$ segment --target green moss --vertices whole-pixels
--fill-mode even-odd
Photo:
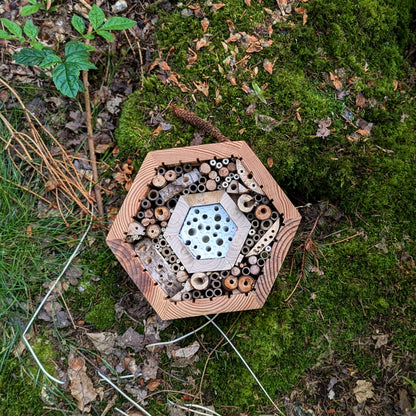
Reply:
[[[325,200],[339,208],[345,216],[343,220],[327,219],[319,223],[314,238],[325,258],[317,251],[323,275],[307,272],[289,305],[284,302],[296,282],[301,264],[299,252],[294,253],[294,264],[291,275],[286,268],[280,272],[286,282],[277,283],[262,310],[243,313],[232,333],[233,341],[271,395],[289,395],[308,371],[338,361],[351,363],[359,373],[380,376],[380,369],[370,346],[375,329],[390,333],[398,354],[416,353],[416,341],[409,324],[416,314],[414,267],[402,263],[403,254],[415,252],[416,228],[415,212],[416,152],[412,120],[416,119],[415,94],[407,80],[414,75],[402,54],[413,38],[410,25],[415,12],[414,2],[408,1],[398,3],[387,0],[332,1],[317,0],[302,4],[308,11],[308,23],[302,26],[302,16],[295,13],[286,21],[273,26],[272,45],[251,56],[246,65],[237,65],[246,55],[244,47],[230,42],[226,49],[223,44],[230,34],[226,20],[233,21],[236,30],[252,34],[259,25],[267,25],[268,16],[264,9],[277,7],[275,2],[252,3],[250,10],[240,1],[231,2],[214,14],[204,6],[209,22],[210,44],[199,51],[196,64],[188,66],[188,48],[195,49],[195,40],[204,36],[200,22],[194,17],[183,19],[179,10],[161,14],[156,34],[160,56],[165,57],[173,44],[176,50],[167,63],[192,92],[182,93],[176,85],[159,81],[157,68],[144,80],[144,89],[131,95],[125,105],[116,138],[123,153],[138,154],[138,165],[149,150],[187,145],[192,140],[195,129],[164,111],[172,100],[210,121],[233,140],[246,140],[265,165],[270,157],[274,162],[269,171],[293,201],[310,202]],[[268,403],[246,369],[228,346],[221,346],[208,364],[204,388],[207,397],[217,404],[232,405],[253,414]],[[360,231],[363,235],[336,245],[324,246],[332,239],[323,239],[335,231],[347,229],[350,236]],[[357,121],[359,117],[374,124],[371,135],[354,142],[348,137],[358,130]],[[173,129],[153,135],[154,126],[150,124],[152,111],[160,112]],[[331,134],[325,139],[316,137],[317,120],[331,118]],[[342,89],[349,93],[342,99],[336,98],[329,72],[339,74],[343,83]],[[255,93],[246,94],[240,87],[244,84],[253,88],[253,82],[264,88],[265,105]],[[204,331],[206,345],[216,345],[220,337],[213,327]],[[273,117],[275,125],[265,132],[258,121],[262,116]],[[209,83],[208,98],[193,88],[195,81]],[[236,315],[230,314],[217,321],[224,330],[231,325]],[[262,69],[262,63],[266,58],[275,63],[272,76]],[[359,108],[355,101],[356,93],[362,93],[368,102],[364,108]],[[188,321],[173,324],[179,333],[190,325]],[[251,104],[255,105],[254,113],[247,116],[246,109]],[[314,265],[314,257],[310,254],[307,261]],[[236,87],[229,80],[232,75],[237,81]]]
[[[86,322],[91,323],[99,329],[103,330],[108,329],[115,324],[115,312],[114,307],[115,303],[113,299],[108,298],[101,300],[101,302],[92,306],[91,310],[86,314],[85,318]]]
[[[22,370],[21,364],[16,360],[7,360],[0,374],[0,415],[28,415],[39,416],[44,414],[43,403],[39,400],[41,388],[32,384]]]

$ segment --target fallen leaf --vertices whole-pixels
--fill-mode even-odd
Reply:
[[[330,78],[333,83],[334,86],[336,90],[341,91],[342,87],[342,83],[337,75],[335,75],[331,72],[329,72]]]
[[[399,86],[399,82],[396,80],[393,81],[394,91],[395,91],[397,90]]]
[[[218,4],[213,4],[210,10],[213,14],[214,13],[226,5],[223,3],[216,3]]]
[[[266,132],[270,132],[279,125],[279,122],[275,119],[269,116],[261,114],[256,114],[255,117],[256,125],[262,130]]]
[[[370,136],[371,134],[372,129],[374,126],[374,124],[370,122],[368,122],[363,119],[359,118],[357,121],[357,126],[358,124],[359,130],[356,132],[366,137]]]
[[[195,51],[194,51],[190,48],[188,48],[188,51],[190,55],[188,56],[187,61],[188,65],[194,65],[197,60],[198,56]]]
[[[147,389],[152,392],[156,390],[159,386],[161,383],[161,381],[157,379],[150,381],[146,386]]]
[[[160,69],[162,70],[171,71],[171,69],[169,65],[168,65],[166,61],[160,61],[159,64]]]
[[[362,108],[364,107],[366,103],[366,99],[362,93],[360,92],[359,91],[356,95],[356,104],[357,106]]]
[[[253,93],[253,91],[248,85],[244,84],[243,84],[241,88],[244,92],[248,94]]]
[[[208,82],[196,81],[194,81],[194,85],[196,86],[197,90],[201,92],[207,97],[209,96],[209,86]]]
[[[274,162],[272,158],[270,156],[267,160],[267,163],[270,169],[273,165],[274,163]]]
[[[152,132],[152,136],[156,137],[162,130],[163,132],[163,129],[161,125],[159,124],[157,128]]]
[[[155,358],[151,357],[148,358],[148,359],[144,361],[142,368],[142,375],[145,381],[155,379],[157,374],[158,366],[158,362]]]
[[[77,407],[83,412],[89,412],[90,408],[88,404],[95,400],[97,395],[97,391],[94,388],[92,381],[86,373],[86,369],[84,361],[79,357],[74,357],[73,353],[70,353],[68,360],[68,376],[70,380],[70,387],[71,395],[76,399],[77,403]]]
[[[234,76],[231,76],[228,78],[230,82],[233,86],[235,86],[237,85],[236,78]]]
[[[357,384],[353,391],[356,397],[357,402],[359,403],[363,403],[368,399],[370,399],[374,397],[373,386],[371,382],[368,382],[364,380],[357,380],[356,384]]]
[[[273,66],[272,62],[271,62],[267,59],[265,59],[263,63],[263,67],[268,73],[272,75],[273,73]]]
[[[255,103],[254,105],[253,103],[251,104],[246,108],[245,113],[248,116],[253,115],[256,109]]]
[[[387,334],[382,334],[378,335],[372,336],[373,340],[377,341],[376,342],[375,349],[378,349],[385,345],[387,345],[389,337]]]
[[[201,145],[203,143],[204,135],[199,133],[200,132],[195,132],[194,135],[194,137],[190,143],[190,146],[194,146]]]
[[[200,343],[199,345],[198,341],[194,341],[193,343],[186,347],[177,349],[172,351],[172,356],[175,358],[184,358],[188,359],[194,356],[199,349],[200,347]]]
[[[45,191],[48,192],[49,192],[58,188],[58,182],[54,179],[49,179],[45,184]]]
[[[246,53],[256,53],[261,51],[262,49],[263,51],[263,46],[259,44],[259,42],[253,44],[251,44],[247,50],[246,48]]]
[[[129,327],[124,333],[123,335],[117,337],[116,342],[118,347],[125,349],[126,348],[130,348],[136,353],[141,351],[144,347],[145,340],[145,336],[136,332],[133,328]]]
[[[251,7],[251,0],[244,0],[245,5],[249,7]]]
[[[113,351],[116,338],[116,334],[111,332],[103,332],[99,333],[88,333],[86,334],[92,342],[97,350],[101,353],[107,355],[111,354]]]
[[[226,22],[228,26],[229,31],[232,33],[236,32],[235,31],[235,27],[234,24],[231,20],[227,19]]]
[[[305,8],[301,7],[297,8],[295,8],[295,11],[303,16],[303,24],[304,26],[307,22],[308,17],[307,12],[307,10]]]
[[[201,25],[203,29],[203,31],[205,34],[208,28],[210,23],[208,19],[206,18],[205,18],[201,20]]]
[[[199,50],[207,45],[207,43],[208,43],[206,39],[203,38],[199,40],[196,43],[196,50]]]
[[[239,41],[241,38],[241,34],[237,33],[233,34],[226,40],[226,43],[229,43]]]
[[[314,122],[318,124],[318,129],[316,135],[316,137],[319,137],[324,138],[330,135],[331,132],[330,131],[328,128],[331,124],[332,123],[331,118],[328,117],[328,118],[317,121]]]
[[[122,169],[123,173],[131,175],[133,172],[133,168],[134,170],[133,166],[127,163],[124,163],[122,166],[121,171]]]
[[[296,117],[299,122],[303,121],[302,120],[301,116],[299,112],[300,108],[296,110]]]

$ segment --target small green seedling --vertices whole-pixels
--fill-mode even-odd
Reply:
[[[28,16],[37,12],[40,10],[43,11],[51,12],[56,11],[57,7],[56,5],[52,6],[55,0],[39,0],[41,1],[33,0],[28,0],[29,4],[28,4],[21,9],[21,16]]]
[[[73,27],[80,34],[83,41],[77,40],[66,42],[63,51],[53,49],[45,46],[40,42],[36,40],[39,32],[31,20],[27,20],[22,28],[16,23],[4,18],[0,19],[6,30],[0,30],[0,39],[7,39],[17,41],[23,45],[28,44],[29,48],[23,48],[13,56],[16,62],[23,65],[31,66],[35,65],[44,70],[52,70],[52,78],[56,87],[62,94],[72,98],[85,89],[80,78],[80,72],[98,68],[89,60],[90,54],[95,48],[87,43],[87,40],[93,40],[97,34],[110,42],[114,40],[114,36],[110,31],[130,29],[137,22],[124,17],[112,17],[105,21],[105,14],[98,6],[93,5],[87,17],[91,25],[91,30],[86,31],[86,26],[84,21],[80,16],[74,15],[71,21]]]
[[[403,379],[410,384],[412,388],[416,391],[416,382],[413,381],[404,376],[402,376]],[[412,410],[416,410],[416,400],[415,398],[414,404]]]

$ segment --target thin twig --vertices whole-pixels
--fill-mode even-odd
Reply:
[[[92,125],[92,118],[90,97],[89,92],[88,71],[84,70],[82,73],[83,82],[85,90],[84,94],[85,106],[86,123],[87,127],[88,143],[93,175],[93,179],[95,183],[98,183],[98,173],[96,157],[95,152],[94,137]],[[100,190],[98,187],[94,187],[94,191],[96,199],[98,213],[101,218],[104,214],[103,204]],[[88,31],[89,35],[92,31],[92,26],[90,23]],[[89,45],[89,39],[86,40],[86,45]]]
[[[353,235],[345,238],[341,240],[335,241],[330,243],[322,244],[325,246],[331,246],[333,245],[342,243],[350,240],[358,236],[362,236],[364,234],[360,231]]]

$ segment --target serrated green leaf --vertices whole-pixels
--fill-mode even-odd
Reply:
[[[74,59],[78,59],[75,57],[81,57],[85,58],[89,56],[90,48],[82,42],[76,41],[71,41],[66,44],[65,49],[65,54],[66,60],[68,60],[68,58]]]
[[[96,32],[98,35],[111,42],[114,40],[114,35],[107,31],[103,30],[97,30]]]
[[[41,50],[45,49],[45,47],[42,43],[37,41],[33,41],[32,43],[31,41],[31,46],[37,50]]]
[[[34,40],[37,36],[39,31],[38,30],[31,20],[27,20],[24,26],[23,30],[26,35],[29,39]]]
[[[58,63],[60,63],[63,61],[57,55],[53,53],[54,54],[47,55],[38,66],[43,69],[51,66]]]
[[[24,6],[21,10],[21,16],[28,16],[37,12],[38,10],[39,12],[40,6],[37,4],[33,4],[35,5],[28,5]]]
[[[3,30],[0,30],[0,39],[15,39],[15,36],[14,36],[7,32]]]
[[[68,62],[76,64],[79,70],[86,70],[93,69],[97,69],[97,67],[91,62],[88,59],[84,58],[83,59],[67,61],[65,62]]]
[[[53,79],[54,83],[57,88],[62,94],[72,98],[76,97],[76,96],[80,89],[79,80],[80,71],[76,63],[70,62],[66,62],[57,64],[53,71]]]
[[[87,35],[83,35],[83,38],[91,40],[95,39],[95,36],[92,34],[85,34]]]
[[[137,23],[133,20],[123,17],[112,17],[106,21],[102,27],[99,28],[102,30],[125,30],[130,28],[136,24]]]
[[[78,79],[79,91],[81,92],[85,92],[86,90],[86,89],[82,81],[80,80],[82,79]]]
[[[14,22],[10,21],[10,20],[5,18],[1,18],[0,20],[8,31],[12,34],[18,37],[21,37],[22,35],[22,30],[20,26]]]
[[[37,0],[28,0],[29,3],[33,5],[37,4]]]
[[[94,30],[97,30],[103,23],[105,19],[105,15],[101,8],[94,4],[91,9],[89,13],[89,21],[90,21],[92,25]]]
[[[84,33],[85,29],[85,24],[83,20],[80,16],[76,15],[75,14],[72,18],[71,23],[75,30],[82,35]]]
[[[14,59],[17,63],[28,66],[37,65],[49,54],[47,50],[38,50],[31,48],[23,48],[21,51],[14,55],[13,56]]]

